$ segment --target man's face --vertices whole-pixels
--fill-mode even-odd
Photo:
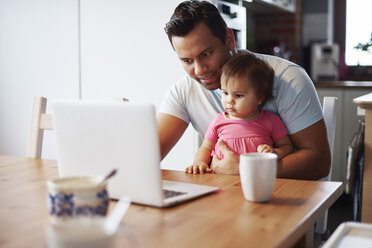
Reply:
[[[214,90],[220,87],[221,68],[228,60],[231,56],[229,51],[234,49],[235,44],[233,35],[228,32],[226,40],[227,40],[226,44],[222,43],[220,39],[213,35],[211,31],[205,23],[200,23],[188,34],[184,37],[176,36],[172,36],[172,42],[174,49],[182,63],[183,67],[188,74],[204,86],[207,90]]]

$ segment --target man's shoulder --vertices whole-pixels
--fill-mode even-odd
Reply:
[[[274,76],[275,74],[274,83],[274,91],[278,89],[282,87],[286,88],[289,87],[293,87],[298,89],[312,85],[312,81],[306,72],[304,68],[292,62],[282,58],[276,56],[263,54],[253,53],[258,57],[267,62],[274,70]],[[274,92],[274,96],[276,93]]]
[[[174,82],[172,86],[176,88],[177,89],[181,90],[185,90],[189,91],[191,89],[199,89],[200,87],[198,83],[192,78],[188,75],[185,75]]]
[[[190,96],[211,95],[216,94],[215,91],[210,91],[206,89],[198,82],[194,79],[189,76],[190,75],[185,75],[184,77],[180,78],[174,83],[172,84],[171,89],[171,90],[179,92],[183,92],[185,94]]]
[[[178,87],[190,87],[190,86],[192,83],[192,79],[187,75],[186,75],[182,77],[177,79],[173,84],[173,86]]]
[[[171,95],[181,97],[183,98],[188,96],[190,92],[193,92],[194,90],[195,84],[193,81],[189,76],[186,75],[178,79],[173,83],[171,85],[169,88],[169,93],[170,91]]]
[[[293,62],[290,61],[280,57],[271,55],[264,54],[254,53],[255,56],[263,60],[267,63],[272,67],[273,67],[274,71],[282,71],[286,70],[290,68],[297,69],[302,69],[302,67]]]

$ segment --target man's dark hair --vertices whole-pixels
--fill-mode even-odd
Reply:
[[[231,78],[235,79],[239,78],[239,80],[245,80],[247,84],[250,83],[253,88],[260,99],[263,101],[261,107],[265,102],[273,97],[272,94],[274,75],[274,71],[272,67],[263,60],[248,52],[244,52],[234,56],[223,66],[221,80],[228,83]]]
[[[182,37],[185,36],[192,31],[197,24],[203,22],[207,25],[214,35],[220,39],[223,44],[225,44],[225,38],[227,30],[227,26],[225,22],[220,14],[218,10],[214,5],[209,2],[205,1],[198,1],[193,0],[189,1],[185,1],[179,4],[176,8],[169,22],[165,26],[165,30],[172,45],[172,36],[178,36]]]

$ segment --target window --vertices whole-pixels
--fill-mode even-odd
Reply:
[[[370,41],[372,32],[372,16],[371,12],[372,8],[372,0],[346,0],[346,21],[345,44],[345,62],[347,66],[354,66],[358,65],[365,66],[372,66],[372,52],[368,52],[359,50],[354,48],[359,43],[365,44]],[[372,46],[369,50],[372,51]]]

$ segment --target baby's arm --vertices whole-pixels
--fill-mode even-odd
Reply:
[[[280,159],[285,156],[292,152],[293,152],[293,146],[288,136],[286,134],[286,136],[279,140],[274,143],[274,148],[266,144],[259,145],[257,149],[257,151],[263,153],[267,153],[272,152],[270,153],[275,153],[278,155],[278,159]]]
[[[192,173],[196,174],[199,173],[203,174],[205,172],[212,172],[212,170],[209,166],[211,159],[211,155],[213,148],[214,150],[215,143],[207,140],[204,140],[201,146],[198,150],[197,152],[194,160],[193,165],[186,167],[185,172],[188,173]]]

